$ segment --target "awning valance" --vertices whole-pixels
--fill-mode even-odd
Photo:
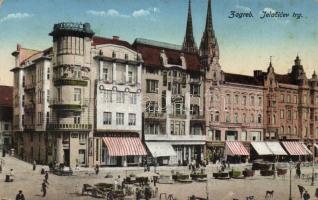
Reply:
[[[107,146],[108,152],[110,156],[119,156],[140,155],[147,155],[147,153],[139,137],[103,137],[103,140],[106,146]]]
[[[274,155],[287,155],[286,151],[283,148],[280,144],[279,142],[266,142],[266,144],[269,149],[272,153]]]
[[[226,144],[225,153],[228,155],[234,156],[235,155],[249,155],[249,153],[241,142],[233,141],[227,141]]]
[[[303,145],[299,142],[282,142],[282,143],[286,149],[289,154],[292,155],[306,155],[310,154]]]
[[[171,145],[171,144],[164,142],[146,142],[146,144],[153,157],[156,157],[175,156],[177,155],[175,151]]]
[[[251,142],[251,144],[259,156],[260,155],[271,155],[273,154],[267,146],[265,142]]]

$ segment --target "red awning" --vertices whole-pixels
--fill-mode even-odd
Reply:
[[[229,155],[249,155],[249,153],[241,142],[233,141],[227,141],[226,144],[226,154]]]
[[[108,149],[108,152],[110,156],[119,156],[138,155],[147,155],[147,153],[139,137],[103,137],[103,140],[106,145]]]
[[[307,151],[300,142],[282,142],[284,146],[290,155],[309,155],[309,151],[308,153]]]

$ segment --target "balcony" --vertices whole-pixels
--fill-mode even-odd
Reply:
[[[176,114],[169,114],[170,119],[171,118],[175,118],[186,119],[186,114],[178,114],[174,113]]]
[[[29,130],[34,130],[35,128],[35,124],[24,124],[23,128],[24,126],[24,130],[28,131],[27,130],[31,131]]]
[[[24,87],[25,92],[34,92],[35,90],[35,85],[37,84],[33,83],[29,83],[31,84],[26,84]]]
[[[75,101],[77,102],[72,101],[69,103],[64,101],[60,99],[52,99],[49,101],[50,105],[48,106],[54,109],[63,110],[74,110],[78,111],[82,109],[83,107],[87,107],[89,103],[89,99],[83,99],[80,101]]]
[[[61,86],[65,85],[78,86],[86,86],[88,85],[87,80],[78,79],[66,78],[57,78],[55,79],[54,80],[54,86]]]
[[[68,124],[54,123],[50,123],[48,124],[47,125],[47,129],[50,130],[76,130],[81,131],[79,130],[85,131],[86,129],[86,131],[91,129],[92,128],[92,124]]]
[[[145,113],[144,117],[147,118],[157,118],[155,119],[161,118],[165,118],[166,116],[166,114],[165,113],[153,112],[145,112]]]
[[[32,102],[25,104],[24,107],[25,112],[30,113],[35,111],[35,104]]]

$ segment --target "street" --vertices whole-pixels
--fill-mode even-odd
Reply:
[[[75,171],[73,176],[57,176],[50,173],[48,181],[47,197],[42,197],[41,186],[45,176],[40,174],[41,166],[37,166],[36,171],[32,171],[32,165],[12,157],[8,157],[3,158],[5,164],[2,172],[0,175],[0,199],[14,199],[19,190],[22,190],[26,199],[49,199],[53,200],[68,199],[95,199],[95,198],[81,195],[82,184],[87,183],[93,185],[100,182],[109,183],[114,183],[114,178],[118,176],[124,177],[132,173],[136,174],[142,172],[144,168],[138,167],[116,168],[100,168],[100,172],[97,176],[94,172],[93,168],[86,169],[82,169]],[[257,171],[254,177],[243,179],[217,180],[212,177],[212,172],[216,172],[216,166],[210,164],[206,170],[208,174],[208,189],[209,199],[220,200],[231,200],[234,198],[245,200],[247,196],[254,196],[256,200],[265,199],[265,192],[274,190],[274,200],[288,200],[289,196],[289,171],[285,178],[281,177],[274,179],[271,177],[261,177]],[[188,199],[189,196],[194,195],[206,198],[206,183],[201,183],[193,182],[191,183],[157,184],[158,190],[158,194],[162,193],[173,194],[174,198],[179,200]],[[310,186],[311,180],[295,179],[295,168],[293,168],[292,177],[292,195],[293,199],[300,199],[300,197],[297,185],[301,185],[306,188],[313,199],[315,195],[315,191],[318,186],[318,181],[315,182],[315,186]],[[187,167],[157,167],[157,171],[164,174],[170,174],[172,169],[183,173],[190,173]],[[9,173],[10,169],[14,169],[15,178],[14,182],[4,182],[6,173]],[[311,174],[313,168],[309,167],[302,167],[302,173],[307,174]],[[233,165],[234,169],[244,169],[244,165]],[[107,173],[113,174],[113,178],[105,178]],[[154,170],[152,166],[151,170]]]

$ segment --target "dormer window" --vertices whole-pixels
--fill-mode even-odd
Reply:
[[[125,54],[125,60],[128,60],[128,54]]]
[[[114,50],[112,53],[112,57],[115,58],[116,58],[116,54]]]

